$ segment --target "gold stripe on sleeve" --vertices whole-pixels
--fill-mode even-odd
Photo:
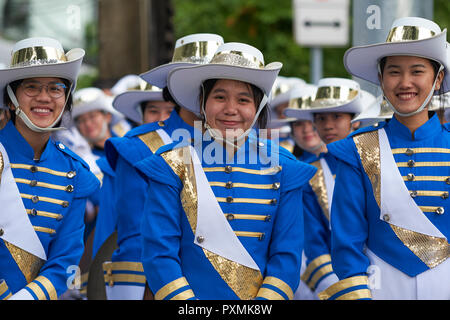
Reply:
[[[187,286],[189,285],[185,277],[181,277],[167,284],[157,291],[155,295],[155,300],[162,300],[164,299],[170,294],[176,290],[182,287]]]
[[[350,300],[367,299],[372,299],[371,292],[369,289],[360,289],[341,295],[343,296],[339,296],[336,300]]]
[[[337,293],[348,288],[361,285],[367,285],[368,287],[368,280],[367,276],[355,276],[353,277],[347,278],[340,281],[332,285],[325,290],[319,293],[318,295],[320,300],[326,300],[333,296]]]
[[[39,285],[34,282],[30,282],[27,286],[37,297],[38,300],[47,300],[45,293],[43,291]]]
[[[52,300],[57,300],[58,298],[55,287],[53,285],[49,279],[43,276],[39,276],[33,281],[36,281],[42,284],[42,285],[46,290],[51,301]]]
[[[292,300],[294,296],[293,292],[290,286],[282,280],[278,278],[271,276],[269,276],[264,279],[263,284],[266,284],[274,286],[281,290],[284,294],[285,293],[289,300]]]
[[[192,290],[190,289],[188,289],[176,295],[169,300],[186,300],[191,298],[195,296]]]
[[[261,288],[260,288],[256,297],[259,297],[264,298],[270,300],[285,300],[285,298],[281,295],[273,290],[263,287]]]

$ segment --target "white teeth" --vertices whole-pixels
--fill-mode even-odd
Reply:
[[[409,99],[417,95],[414,93],[401,93],[403,94],[398,94],[398,97],[402,99]]]
[[[35,112],[44,113],[50,113],[51,111],[50,109],[44,108],[33,108],[34,113]]]

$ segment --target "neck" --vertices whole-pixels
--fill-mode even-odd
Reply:
[[[16,128],[22,136],[28,143],[32,148],[34,152],[34,160],[39,160],[41,156],[50,137],[50,132],[39,133],[35,132],[30,129],[23,123],[21,119],[16,118],[15,125]]]
[[[183,108],[180,108],[179,113],[180,118],[186,123],[192,127],[194,127],[194,122],[200,120],[195,114]]]
[[[421,112],[412,116],[407,117],[403,117],[397,114],[394,114],[394,115],[396,119],[410,130],[412,137],[414,137],[414,134],[417,129],[424,124],[429,120],[428,113],[428,108],[426,108]]]

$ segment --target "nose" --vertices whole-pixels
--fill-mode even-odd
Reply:
[[[400,90],[401,89],[408,89],[412,87],[411,80],[411,78],[409,74],[405,72],[401,74],[399,85]]]
[[[224,111],[223,109],[224,114],[229,115],[234,115],[237,113],[238,109],[238,104],[232,100],[230,99],[228,99],[224,105]]]
[[[41,86],[39,93],[36,97],[37,100],[42,101],[51,101],[51,98],[48,92],[48,87],[43,85],[44,86]]]

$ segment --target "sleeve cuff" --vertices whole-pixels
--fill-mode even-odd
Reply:
[[[5,300],[9,299],[12,295],[12,294],[5,280],[0,280],[0,300]]]
[[[334,273],[331,262],[331,257],[328,253],[323,255],[319,256],[310,262],[301,277],[301,281],[302,279],[313,292],[318,288],[321,281]]]
[[[369,284],[367,276],[356,276],[347,278],[336,283],[318,294],[320,300],[352,300],[371,299],[372,297],[368,285]]]
[[[193,292],[190,288],[188,283],[185,277],[181,277],[167,284],[158,290],[155,295],[155,300],[186,300],[191,299],[196,297]]]
[[[257,294],[256,299],[279,300],[293,300],[294,294],[292,288],[286,283],[282,280],[278,278],[271,276],[267,276],[264,280]]]

